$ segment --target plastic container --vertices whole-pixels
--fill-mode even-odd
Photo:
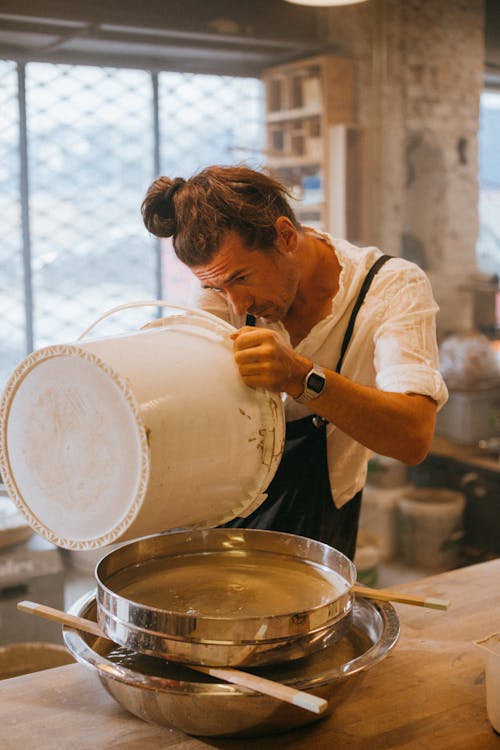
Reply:
[[[0,647],[0,680],[74,663],[75,660],[63,645],[39,642],[31,643],[18,643]]]
[[[389,560],[394,558],[398,551],[398,537],[397,506],[399,499],[411,489],[411,485],[403,485],[387,489],[367,484],[364,489],[359,524],[360,530],[373,533],[377,536],[380,558],[382,560]]]
[[[500,631],[478,641],[475,641],[475,645],[480,649],[485,665],[485,674],[486,704],[488,717],[492,726],[496,733],[500,735]]]
[[[462,493],[441,488],[419,488],[410,490],[400,498],[397,505],[398,517],[398,533],[401,556],[406,564],[432,570],[446,570],[456,567],[460,560],[461,543],[464,531],[463,520],[466,499]]]
[[[0,471],[10,496],[36,532],[64,549],[91,549],[175,528],[216,526],[234,517],[250,514],[262,501],[281,458],[285,428],[283,405],[279,395],[245,386],[234,362],[231,334],[236,329],[210,314],[176,307],[176,313],[164,319],[164,325],[121,336],[50,346],[31,354],[16,368],[5,389],[0,410]],[[98,319],[131,306],[169,304],[157,300],[118,307]]]
[[[436,434],[440,435],[459,443],[472,444],[476,443],[480,440],[491,438],[500,432],[500,387],[472,391],[449,391],[449,400],[438,413],[436,421]]]

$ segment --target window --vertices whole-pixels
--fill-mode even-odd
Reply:
[[[140,206],[147,186],[159,173],[186,177],[209,163],[243,163],[259,168],[263,145],[263,89],[259,79],[138,70],[0,61],[0,338],[0,388],[20,360],[32,349],[73,340],[97,317],[114,306],[135,300],[165,298],[173,303],[186,304],[191,275],[173,256],[168,242],[161,243],[148,235],[141,221]],[[123,313],[98,325],[102,336],[143,324],[152,314],[150,309]]]
[[[486,91],[481,96],[479,142],[479,185],[480,189],[479,206],[479,236],[477,248],[478,265],[480,270],[487,273],[500,275],[500,91]]]

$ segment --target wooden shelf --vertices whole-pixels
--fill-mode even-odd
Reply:
[[[323,113],[320,107],[314,108],[300,108],[268,112],[266,115],[266,121],[269,123],[280,123],[300,119],[308,119],[318,117],[322,117]]]
[[[309,217],[312,212],[316,212],[315,224],[337,235],[356,241],[367,241],[365,216],[367,203],[363,178],[366,171],[364,161],[363,132],[356,126],[353,65],[350,59],[333,55],[325,55],[296,61],[267,69],[263,77],[266,88],[266,126],[267,140],[266,163],[271,172],[294,192],[300,194],[321,191],[324,197],[322,201],[310,198],[311,202],[294,206],[299,220],[304,213]]]
[[[271,167],[303,167],[308,166],[320,168],[322,161],[320,158],[312,159],[306,156],[298,156],[291,154],[282,155],[280,154],[269,156],[268,154],[267,161],[267,165]]]
[[[434,455],[450,458],[469,465],[474,465],[500,474],[500,460],[494,456],[488,454],[480,450],[479,445],[463,445],[450,440],[441,436],[435,435],[430,451]]]

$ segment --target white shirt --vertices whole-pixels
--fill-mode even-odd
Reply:
[[[357,317],[352,338],[344,359],[341,374],[362,385],[371,386],[383,391],[426,395],[434,399],[440,409],[448,398],[447,390],[439,369],[435,322],[438,307],[434,299],[428,278],[418,266],[401,258],[391,258],[377,273]],[[376,247],[360,248],[342,239],[334,239],[327,235],[305,227],[331,245],[341,266],[339,288],[332,300],[331,313],[313,327],[307,336],[294,348],[300,354],[331,370],[335,369],[350,314],[368,270],[382,253]],[[373,453],[330,423],[327,427],[327,452],[331,491],[336,506],[341,507],[365,485],[368,461]],[[211,290],[203,290],[196,301],[196,306],[208,310],[239,328],[245,324],[245,317],[234,313],[220,294]],[[297,419],[312,412],[287,395],[284,402],[287,421]],[[257,325],[279,331],[291,346],[287,330],[281,322],[271,323],[259,317]]]

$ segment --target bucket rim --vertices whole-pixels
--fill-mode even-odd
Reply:
[[[36,533],[59,547],[76,550],[99,548],[113,543],[130,527],[137,516],[146,495],[150,470],[150,459],[145,426],[141,416],[138,402],[127,380],[117,372],[103,359],[83,346],[73,343],[49,345],[33,352],[21,361],[10,376],[0,402],[0,473],[8,493],[27,522]],[[125,514],[113,528],[88,540],[65,537],[49,528],[31,509],[18,486],[10,464],[7,434],[11,407],[15,396],[21,384],[39,363],[60,357],[75,356],[92,364],[105,373],[124,398],[130,414],[137,428],[140,470],[135,495]]]

